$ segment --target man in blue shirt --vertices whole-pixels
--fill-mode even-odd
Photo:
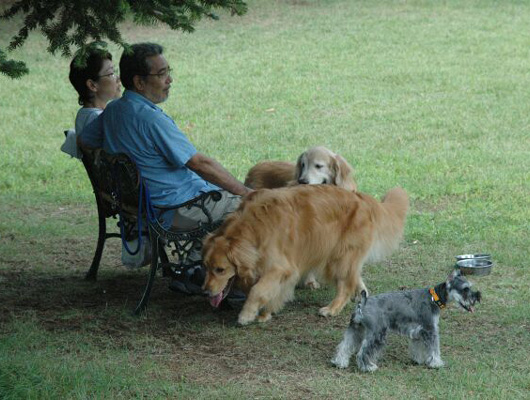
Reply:
[[[110,103],[98,118],[85,127],[80,137],[81,144],[93,148],[102,147],[107,153],[127,153],[134,159],[142,175],[146,179],[153,204],[159,206],[172,206],[186,202],[205,192],[221,189],[222,198],[219,202],[210,201],[206,205],[215,220],[222,220],[239,205],[241,196],[251,191],[235,178],[217,161],[197,151],[193,145],[171,118],[156,105],[165,101],[168,97],[172,81],[171,70],[160,45],[152,43],[140,43],[132,46],[132,52],[123,54],[120,61],[120,79],[126,90],[121,98]],[[174,213],[166,213],[158,217],[166,227],[170,226],[185,230],[197,225],[206,216],[195,208]]]

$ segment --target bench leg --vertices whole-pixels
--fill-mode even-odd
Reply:
[[[106,219],[100,211],[98,206],[99,233],[97,245],[94,257],[90,268],[85,276],[86,280],[94,281],[97,279],[97,275],[101,259],[106,238]]]
[[[168,255],[167,255],[165,246],[160,242],[159,243],[159,254],[161,263],[160,267],[162,268],[162,276],[165,277],[172,277],[173,275],[170,267],[169,266],[169,260]]]
[[[158,267],[159,255],[159,242],[157,234],[151,230],[150,234],[151,238],[151,265],[150,269],[147,283],[142,297],[133,314],[138,315],[146,308],[152,288]]]
[[[158,246],[160,259],[162,263],[168,263],[169,261],[167,254],[163,245],[160,241],[159,243],[159,248]]]

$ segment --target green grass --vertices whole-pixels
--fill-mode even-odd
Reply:
[[[297,291],[297,298],[267,324],[236,328],[237,309],[213,313],[203,299],[180,297],[168,291],[162,278],[158,281],[146,316],[136,319],[129,316],[145,281],[146,271],[128,272],[120,266],[117,242],[105,250],[99,282],[91,283],[81,280],[93,254],[97,224],[91,189],[81,164],[59,151],[65,129],[72,127],[78,106],[67,76],[69,60],[47,55],[43,39],[35,34],[13,57],[26,61],[32,73],[19,82],[0,77],[0,399],[104,398],[419,398],[525,398],[529,390],[530,331],[527,295],[529,285],[527,260],[530,213],[530,89],[528,27],[530,4],[522,1],[286,1],[249,1],[249,13],[242,18],[225,15],[217,22],[203,21],[192,35],[130,25],[122,27],[128,41],[160,41],[176,73],[169,101],[162,105],[201,151],[217,159],[242,180],[250,167],[262,159],[295,160],[301,152],[312,145],[325,145],[352,162],[360,190],[379,197],[392,186],[404,186],[412,200],[403,246],[386,261],[365,267],[364,278],[372,293],[436,284],[445,277],[457,253],[491,252],[496,266],[491,276],[473,279],[485,298],[472,316],[452,308],[442,313],[442,355],[449,366],[436,372],[409,363],[404,339],[393,337],[376,374],[336,370],[328,365],[348,320],[348,311],[330,320],[317,317],[317,309],[331,299],[333,290]],[[0,43],[6,44],[18,26],[13,22],[0,24]]]

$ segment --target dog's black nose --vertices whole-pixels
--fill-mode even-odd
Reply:
[[[299,178],[298,181],[299,184],[307,184],[309,183],[307,179],[303,178]]]

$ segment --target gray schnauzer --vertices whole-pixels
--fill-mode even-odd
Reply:
[[[381,294],[381,295],[366,297],[366,292],[362,291],[362,298],[352,316],[349,326],[344,335],[342,342],[338,345],[336,354],[331,363],[340,368],[347,368],[352,354],[357,353],[357,365],[362,372],[371,372],[377,369],[376,361],[385,344],[387,331],[390,330],[409,337],[411,358],[418,364],[424,364],[431,368],[438,368],[444,365],[440,355],[439,334],[438,326],[440,313],[447,303],[454,300],[464,309],[470,312],[474,311],[473,306],[476,301],[480,302],[481,296],[480,292],[470,291],[471,283],[466,280],[459,270],[455,270],[448,277],[446,281],[434,287],[428,288]]]

